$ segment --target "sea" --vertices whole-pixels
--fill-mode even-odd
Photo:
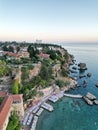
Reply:
[[[55,103],[48,102],[54,107],[54,111],[52,112],[44,111],[40,117],[39,118],[36,130],[98,130],[98,105],[94,105],[92,106],[88,105],[83,99],[77,99],[73,98],[63,97],[62,99]],[[74,77],[77,77],[79,85],[82,86],[72,90],[71,90],[67,93],[75,94],[79,94],[86,95],[88,91],[89,92],[95,95],[98,100],[98,89],[95,85],[98,81],[98,44],[96,43],[73,43],[74,44],[68,43],[70,44],[62,44],[62,46],[66,49],[67,49],[70,54],[74,55],[76,62],[75,61],[76,67],[78,63],[83,62],[81,63],[86,63],[87,67],[87,70],[81,73],[78,69],[76,73],[69,74]],[[79,76],[82,73],[83,75],[87,75],[87,73],[91,73],[92,75],[90,78],[86,77],[80,79]],[[82,85],[84,80],[88,81],[87,82],[87,86],[85,87]]]

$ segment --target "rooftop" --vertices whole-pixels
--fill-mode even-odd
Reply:
[[[4,100],[3,100],[1,105],[0,106],[0,130],[2,130],[3,124],[4,124],[9,112],[10,112],[11,106],[12,108],[12,104],[14,101],[18,101],[21,102],[22,100],[22,96],[24,95],[20,94],[14,95],[3,92],[0,92],[0,97],[5,97]]]

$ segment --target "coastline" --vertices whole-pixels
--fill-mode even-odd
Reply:
[[[36,97],[35,98],[35,99],[32,103],[32,107],[30,107],[30,108],[26,110],[26,112],[27,116],[29,112],[29,114],[32,113],[36,116],[36,113],[33,113],[33,111],[39,112],[37,111],[41,109],[39,108],[43,108],[41,107],[43,103],[48,101],[50,97],[51,98],[53,96],[55,96],[57,98],[58,97],[58,98],[56,101],[53,99],[52,98],[52,102],[56,103],[54,102],[56,102],[61,98],[63,98],[64,94],[64,92],[66,92],[70,90],[70,89],[74,89],[76,87],[77,83],[77,81],[70,78],[68,80],[70,79],[71,83],[69,84],[71,85],[65,86],[61,89],[60,90],[58,86],[56,86],[55,92],[51,89],[53,89],[52,86],[42,90],[46,95],[40,98]],[[34,126],[35,128],[33,129],[30,130],[36,130],[36,128],[38,120],[37,118],[37,121],[35,125]],[[24,129],[26,128],[23,126],[24,130],[25,130],[28,128]],[[77,97],[79,95],[76,95],[76,99]],[[24,119],[24,121],[26,117],[25,115]],[[60,95],[62,96],[58,96],[60,97],[57,96]],[[39,117],[41,115],[37,116]]]
[[[88,105],[88,104],[83,101],[83,99],[78,101],[79,100],[74,99],[70,99],[69,98],[67,102],[66,100],[66,105],[65,105],[65,100],[63,100],[63,102],[64,104],[60,103],[59,102],[60,110],[59,108],[55,108],[57,109],[56,113],[49,117],[50,118],[45,121],[47,122],[46,125],[44,123],[43,123],[43,127],[40,128],[46,128],[47,128],[48,124],[49,123],[50,123],[52,127],[49,127],[48,130],[50,130],[50,128],[56,128],[57,124],[54,124],[53,126],[52,122],[57,120],[56,119],[55,117],[54,119],[54,115],[58,113],[58,118],[59,116],[61,117],[62,115],[61,121],[65,119],[65,122],[67,123],[66,127],[64,122],[64,124],[61,122],[57,121],[56,123],[58,123],[58,127],[60,130],[60,128],[66,130],[76,129],[81,130],[79,129],[93,130],[97,130],[98,128],[98,106],[94,105],[93,107]],[[96,71],[97,66],[98,62],[96,64],[95,61],[95,60],[98,61],[96,55],[96,51],[90,52],[83,48],[84,49],[82,49],[80,45],[79,49],[84,50],[80,53],[80,50],[72,50],[73,54],[74,54],[75,58],[78,62],[85,61],[83,62],[87,63],[88,70],[84,73],[91,72],[92,74],[93,75],[89,78],[87,78],[87,85],[86,87],[80,86],[76,89],[69,91],[74,94],[80,93],[84,95],[89,91],[94,94],[95,94],[98,99],[97,91],[98,93],[98,88],[96,88],[95,83],[96,82],[98,82],[98,73]],[[40,121],[41,123],[38,124],[38,130],[39,130],[40,126],[42,125],[42,121],[41,120],[45,118],[44,117],[48,115],[49,114],[43,114],[43,116],[42,116]],[[85,78],[86,77],[79,79],[78,80],[81,85],[81,82],[79,81],[83,81]],[[60,112],[62,106],[62,113],[59,114],[58,111],[60,111]],[[70,122],[70,116],[71,118],[71,124],[67,121],[69,120]],[[67,114],[66,115],[64,118],[63,115],[63,114]],[[62,126],[59,124],[60,123],[62,123]],[[88,49],[91,50],[92,50],[92,48]],[[59,105],[55,105],[56,107]],[[72,105],[72,109],[71,107],[70,105]],[[96,58],[94,59],[94,56]],[[91,59],[92,59],[94,60],[90,60]],[[70,100],[70,104],[69,101],[69,100]],[[67,104],[67,109],[66,107]],[[93,61],[93,65],[92,63]],[[65,113],[64,112],[65,110]],[[53,120],[52,119],[53,117]]]
[[[63,88],[61,88],[55,84],[51,85],[53,86],[48,86],[48,88],[42,89],[39,91],[42,92],[44,96],[35,96],[31,104],[27,110],[26,108],[26,114],[24,118],[22,123],[23,125],[24,130],[26,130],[27,130],[27,126],[26,129],[25,128],[26,122],[28,122],[24,120],[26,119],[27,120],[29,116],[27,116],[31,114],[30,113],[35,115],[35,117],[34,115],[35,119],[37,115],[36,114],[36,112],[39,112],[40,110],[41,107],[42,109],[42,104],[48,101],[50,97],[51,99],[52,97],[51,101],[55,103],[56,102],[61,98],[64,96],[64,92],[66,92],[70,90],[71,89],[75,89],[75,88],[77,85],[78,84],[76,79],[72,79],[72,78],[68,76],[67,78],[60,77],[58,78],[66,82],[67,82],[71,83],[67,85],[62,87]],[[69,61],[68,62],[65,66],[66,69],[67,67],[67,70],[70,66],[71,65],[75,64],[74,63],[74,56],[69,54],[68,52],[69,57]],[[32,129],[30,130],[36,130],[36,126],[37,124],[38,118],[35,120],[37,120],[35,124],[33,123],[36,121],[31,121],[33,122],[31,126],[32,126]],[[61,50],[62,54],[63,53],[67,51],[67,49],[66,51],[63,47]],[[54,99],[55,97],[56,99],[56,100]],[[52,107],[51,105],[50,107]],[[76,97],[77,99],[77,96]]]
[[[62,92],[60,89],[60,91],[56,93],[57,92],[50,94],[52,95],[49,95],[43,98],[38,102],[30,108],[29,109],[26,113],[27,114],[25,118],[24,119],[24,120],[27,119],[28,115],[31,115],[33,113],[35,116],[34,117],[38,116],[36,117],[38,117],[36,123],[35,122],[34,124],[35,120],[32,121],[32,125],[30,126],[34,126],[30,129],[32,130],[36,130],[36,127],[38,122],[38,118],[39,118],[41,114],[44,110],[46,108],[44,108],[40,114],[40,115],[37,115],[38,112],[39,114],[39,112],[42,107],[42,105],[48,101],[52,101],[51,102],[55,103],[56,102],[65,96],[69,97],[73,98],[71,97],[76,98],[82,98],[82,95],[78,95],[80,94],[76,95],[64,94],[65,91],[63,90]],[[54,110],[53,108],[52,110],[47,108],[46,110],[50,111],[50,112]],[[52,97],[58,98],[56,100],[54,99]],[[25,127],[22,128],[25,130]],[[51,98],[53,99],[51,100],[50,100]],[[52,107],[51,104],[50,107]],[[23,123],[24,125],[24,122]]]

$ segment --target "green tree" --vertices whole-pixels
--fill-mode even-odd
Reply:
[[[68,71],[63,68],[62,67],[62,72],[61,70],[62,76],[67,77],[68,77]]]
[[[15,79],[13,83],[12,90],[13,95],[14,94],[18,94],[19,92],[18,85],[19,87],[19,79]]]
[[[42,88],[46,86],[47,82],[45,80],[42,80],[41,79],[40,84]]]
[[[6,63],[1,60],[0,61],[0,77],[4,75],[5,74],[6,74],[8,66],[7,68],[7,65],[5,64]]]
[[[3,51],[8,51],[8,49],[6,45],[5,45],[2,47]]]
[[[6,130],[21,130],[21,126],[18,120],[18,118],[14,112],[13,115],[10,116],[8,125]]]
[[[49,79],[48,72],[48,68],[44,65],[42,65],[41,68],[40,73],[40,77],[45,80],[48,80]]]
[[[56,82],[56,86],[57,84],[61,89],[65,84],[63,80],[57,80]]]
[[[50,50],[46,53],[50,54],[50,58],[53,60],[57,59],[56,58],[56,52],[54,50]]]
[[[36,53],[33,46],[31,45],[29,45],[28,49],[29,55],[30,53],[30,58],[31,58],[35,57]]]
[[[14,52],[14,48],[11,46],[9,46],[8,51],[13,52]]]
[[[18,53],[20,51],[20,47],[18,45],[16,49]]]

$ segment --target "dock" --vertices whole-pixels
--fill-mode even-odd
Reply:
[[[50,96],[48,100],[54,102],[54,103],[58,101],[58,97],[54,95],[51,96],[51,98]]]
[[[39,109],[38,105],[33,111],[34,115]]]
[[[27,114],[24,119],[23,122],[23,126],[26,125],[27,122],[29,117],[30,113],[27,113]]]
[[[54,102],[54,103],[58,101],[58,100],[64,96],[64,92],[62,91],[54,95],[50,96],[48,100]]]
[[[42,108],[40,108],[38,112],[35,114],[38,116],[42,115],[40,114],[45,110]]]
[[[76,94],[76,95],[64,93],[64,96],[74,98],[81,98],[84,97],[80,94]]]
[[[38,119],[38,117],[36,116],[34,116],[33,122],[31,126],[31,129],[29,130],[35,130],[36,128],[37,123]]]
[[[55,110],[52,108],[54,107],[49,104],[44,102],[41,106],[43,108],[51,112],[51,111]]]
[[[28,117],[27,125],[31,125],[30,124],[33,118],[33,114],[30,114],[29,119]]]

